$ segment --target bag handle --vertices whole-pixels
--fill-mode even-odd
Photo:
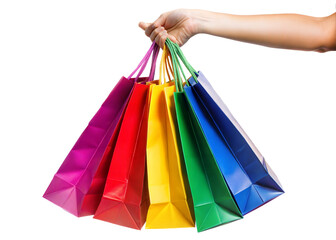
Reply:
[[[170,83],[170,81],[172,81],[171,77],[172,71],[173,73],[169,60],[171,60],[171,57],[169,52],[167,49],[166,45],[164,45],[164,46],[160,62],[159,80],[159,84],[162,84],[166,82],[166,73],[167,75]],[[162,81],[163,78],[163,82]]]
[[[180,67],[177,62],[177,54],[173,45],[172,44],[171,40],[169,40],[168,37],[165,43],[167,47],[169,50],[171,56],[173,68],[173,72],[175,81],[176,91],[181,92],[179,91],[183,91],[183,87],[181,78],[180,73]]]
[[[156,44],[155,43],[153,54],[152,62],[150,72],[150,74],[146,82],[148,81],[152,81],[154,78],[155,74],[156,64],[158,56],[160,49],[158,45]]]
[[[150,73],[149,77],[147,78],[145,82],[152,81],[154,77],[155,73],[155,69],[157,57],[160,49],[158,45],[153,42],[152,44],[153,48],[151,49],[152,53],[152,61]],[[146,59],[142,65],[142,66],[134,81],[137,82],[139,78],[145,69],[150,57],[150,53],[149,52]]]
[[[151,67],[150,74],[147,80],[145,81],[152,81],[154,77],[155,73],[155,69],[157,57],[160,49],[158,45],[157,45],[154,41],[144,57],[133,72],[131,73],[127,79],[129,79],[130,80],[135,73],[139,70],[138,74],[137,75],[134,80],[136,83],[143,72],[148,62],[151,55],[152,54],[153,54],[152,58],[152,62]]]
[[[176,50],[176,52],[179,57],[187,69],[193,77],[196,82],[197,82],[197,76],[198,76],[197,72],[191,65],[187,60],[178,44],[173,42],[172,43],[174,46]]]
[[[165,67],[167,70],[166,72],[171,82],[171,77],[169,76],[173,76],[172,60],[171,53],[170,55],[169,49],[168,51],[166,46],[165,45],[166,49],[165,62]]]
[[[169,71],[167,71],[168,76],[170,77],[170,74],[173,75],[172,60],[172,58],[170,53],[167,49],[166,52],[166,59],[165,63],[167,70],[169,67]]]
[[[169,49],[171,56],[173,65],[173,69],[176,87],[176,91],[181,92],[183,91],[183,84],[182,79],[180,73],[182,73],[184,79],[187,85],[189,85],[189,84],[186,78],[181,65],[178,59],[177,53],[176,49],[171,40],[167,38],[166,43],[166,44]]]
[[[181,65],[179,59],[183,62],[184,65],[193,77],[197,83],[197,75],[196,77],[197,72],[194,69],[189,63],[186,59],[177,43],[173,43],[168,37],[166,40],[166,44],[169,49],[171,56],[172,56],[174,72],[174,76],[176,80],[176,90],[180,92],[181,91],[183,91],[183,85],[180,73],[180,70],[184,78],[186,83],[188,86],[190,85],[185,76]]]
[[[165,69],[166,71],[165,66],[163,63],[165,60],[166,51],[166,47],[164,46],[160,62],[159,79],[159,84],[162,84],[162,75],[163,75],[163,79],[165,83],[166,81]],[[163,71],[163,74],[162,73]]]
[[[143,65],[146,60],[148,61],[149,56],[152,52],[154,47],[154,43],[153,42],[150,48],[147,52],[143,59],[141,61],[136,68],[129,76],[127,79],[131,79],[132,77],[139,68]]]

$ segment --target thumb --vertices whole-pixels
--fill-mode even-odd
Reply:
[[[139,22],[139,24],[138,24],[141,29],[146,30],[146,28],[151,24],[149,23]]]

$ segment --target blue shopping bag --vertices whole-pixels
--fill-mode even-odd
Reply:
[[[197,72],[197,81],[192,77],[188,80],[191,86],[185,86],[185,91],[188,99],[197,117],[211,149],[223,175],[243,215],[249,212],[280,195],[284,192],[278,179],[265,160],[243,130],[202,73],[203,72]]]

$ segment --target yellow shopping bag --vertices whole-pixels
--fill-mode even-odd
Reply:
[[[173,94],[175,90],[174,81],[170,80],[169,70],[167,73],[170,81],[165,83],[165,69],[171,68],[168,59],[168,51],[164,48],[160,65],[160,77],[158,85],[151,85],[151,96],[148,123],[147,148],[147,165],[148,185],[150,200],[150,208],[149,206],[146,222],[146,228],[167,228],[194,227],[194,216],[191,195],[182,157],[182,153],[179,148],[179,139],[175,113],[174,101]],[[162,69],[163,71],[164,84],[161,83],[162,79]]]

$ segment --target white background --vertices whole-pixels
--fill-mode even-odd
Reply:
[[[42,198],[43,194],[54,174],[89,121],[121,76],[130,74],[150,46],[149,40],[137,25],[139,21],[153,21],[163,12],[177,8],[197,8],[237,14],[296,13],[318,16],[327,16],[335,11],[335,0],[284,0],[280,1],[260,0],[251,0],[133,1],[62,1],[29,1],[1,0],[0,5],[0,150],[1,155],[0,186],[1,239],[224,239],[331,239],[335,237],[335,209],[336,135],[335,52],[321,53],[274,49],[203,35],[192,38],[182,49],[193,66],[205,74],[281,180],[286,193],[278,198],[249,214],[242,220],[198,234],[195,229],[148,230],[137,231],[107,223],[87,217],[78,219]]]

